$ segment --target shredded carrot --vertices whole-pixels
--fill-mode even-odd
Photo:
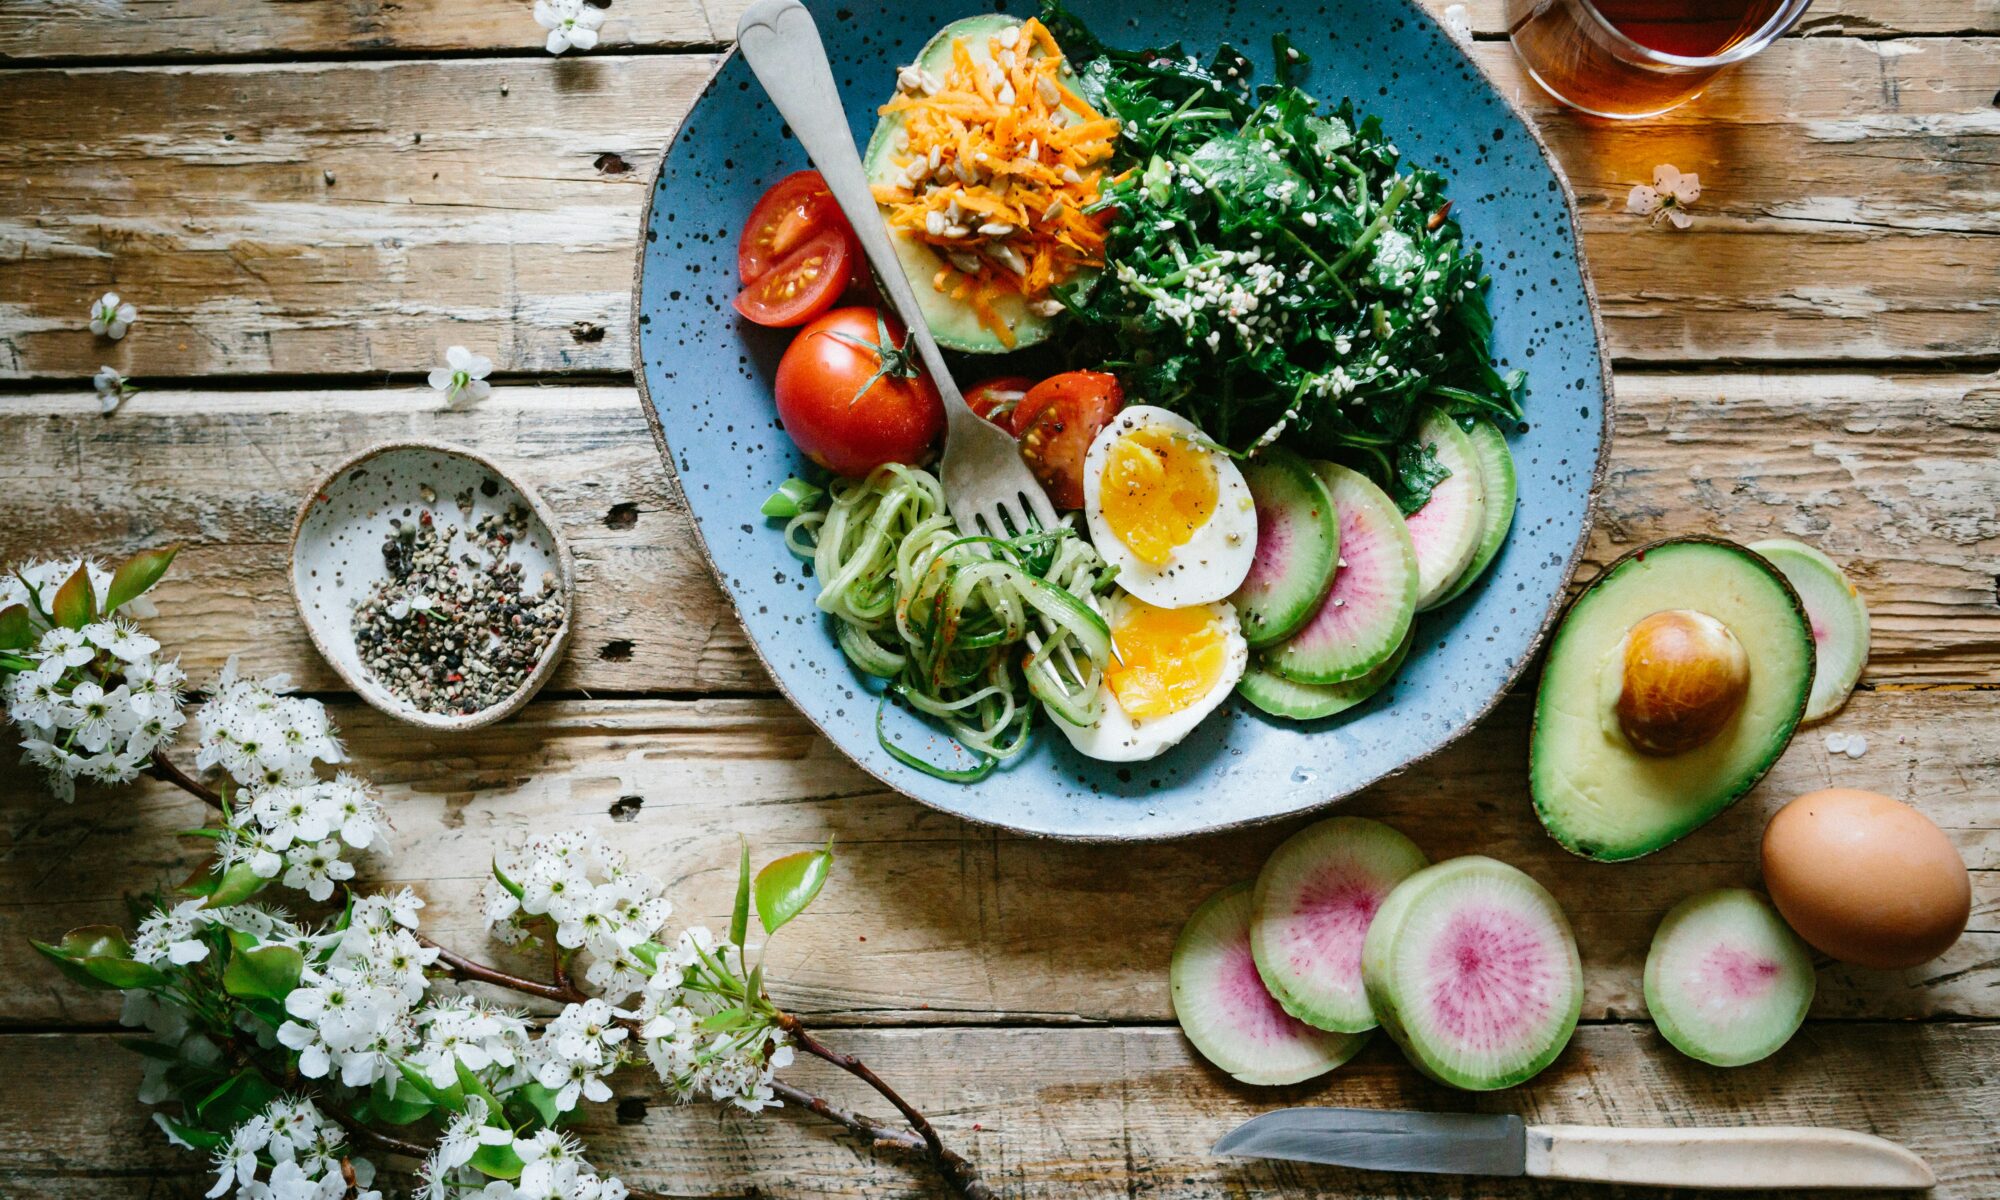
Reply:
[[[1119,123],[1099,113],[1064,82],[1061,50],[1045,26],[1033,18],[1023,21],[1009,46],[990,36],[982,57],[963,37],[952,44],[951,65],[942,79],[926,78],[925,86],[903,90],[879,111],[904,118],[893,158],[900,178],[873,188],[891,226],[934,248],[951,264],[933,281],[937,290],[969,302],[983,323],[1010,347],[1016,338],[996,302],[1008,296],[1038,302],[1080,271],[1103,263],[1104,220],[1083,211],[1098,198],[1100,182],[1115,147]]]

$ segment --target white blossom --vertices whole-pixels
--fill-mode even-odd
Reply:
[[[535,22],[549,31],[544,45],[550,54],[561,54],[571,48],[587,51],[595,47],[599,39],[598,31],[605,18],[604,12],[582,0],[536,0],[533,11]]]
[[[460,401],[475,402],[482,400],[490,394],[491,386],[485,379],[492,369],[492,361],[485,356],[472,353],[462,346],[455,345],[448,348],[446,355],[446,365],[432,370],[428,377],[429,385],[442,393],[446,405],[453,405]]]
[[[225,665],[209,701],[198,711],[196,768],[205,771],[220,766],[245,789],[301,785],[315,782],[314,762],[339,763],[345,758],[323,704],[309,698],[287,695],[288,680],[282,677],[253,680],[240,676],[234,656]]]
[[[19,728],[25,760],[42,770],[51,791],[64,801],[73,799],[76,779],[115,784],[134,780],[157,749],[173,740],[183,722],[179,689],[183,676],[177,663],[159,663],[154,657],[159,644],[123,619],[107,619],[75,629],[57,627],[43,631],[32,648],[19,652],[33,665],[0,678],[0,700],[5,703],[9,720]],[[26,597],[27,589],[16,579],[14,588]]]
[[[107,292],[90,308],[89,329],[93,334],[115,340],[122,339],[130,326],[137,319],[137,309],[131,304],[123,301],[117,292]]]
[[[1653,186],[1635,185],[1627,197],[1627,212],[1650,216],[1655,226],[1663,219],[1669,220],[1678,229],[1688,229],[1692,223],[1692,216],[1687,210],[1701,195],[1700,177],[1692,172],[1684,174],[1670,164],[1661,164],[1655,168]]]
[[[264,1111],[237,1126],[213,1154],[213,1165],[218,1177],[206,1196],[216,1199],[233,1191],[249,1200],[381,1200],[381,1193],[370,1188],[375,1171],[370,1161],[349,1154],[344,1131],[307,1097],[274,1100]],[[343,1174],[343,1165],[354,1171],[357,1187],[351,1190]],[[272,1164],[262,1180],[257,1177],[265,1159]]]
[[[100,398],[101,412],[107,415],[115,411],[124,401],[139,390],[131,384],[129,379],[112,366],[102,365],[93,378],[93,384]]]
[[[672,914],[672,906],[653,877],[627,868],[623,856],[593,834],[571,833],[539,838],[514,857],[506,872],[521,890],[518,897],[496,879],[489,882],[485,903],[485,917],[497,938],[515,945],[543,922],[559,947],[592,956],[583,977],[609,1001],[621,1001],[641,989],[653,967],[638,956],[637,948],[655,938]]]

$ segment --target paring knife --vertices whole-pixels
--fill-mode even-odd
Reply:
[[[1227,1134],[1212,1149],[1217,1155],[1282,1159],[1378,1170],[1543,1178],[1704,1189],[1931,1188],[1936,1179],[1922,1158],[1892,1141],[1852,1131],[1806,1127],[1615,1128],[1577,1125],[1527,1125],[1517,1116],[1335,1108],[1294,1108],[1259,1115]]]

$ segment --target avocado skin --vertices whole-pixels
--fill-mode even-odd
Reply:
[[[1697,829],[1727,809],[1759,782],[1788,746],[1802,720],[1811,691],[1816,653],[1803,603],[1780,571],[1744,545],[1705,534],[1663,539],[1635,549],[1608,565],[1569,605],[1553,637],[1538,688],[1530,744],[1530,787],[1537,815],[1552,838],[1576,856],[1603,862],[1628,861],[1662,849]],[[1650,759],[1607,735],[1600,748],[1559,743],[1551,729],[1553,666],[1565,654],[1580,653],[1596,663],[1621,639],[1626,628],[1601,629],[1589,624],[1592,602],[1606,586],[1619,587],[1625,571],[1662,556],[1691,558],[1685,569],[1740,570],[1781,602],[1767,615],[1775,628],[1747,630],[1731,625],[1751,653],[1754,688],[1759,667],[1771,671],[1773,654],[1790,649],[1797,657],[1790,678],[1780,680],[1786,695],[1758,749],[1719,782],[1692,779],[1684,790],[1710,793],[1670,814],[1619,832],[1572,811],[1561,785],[1568,775],[1561,770],[1570,756],[1599,753],[1650,763],[1661,775],[1670,775],[1672,762],[1700,760],[1702,749],[1669,759]],[[1684,607],[1706,611],[1700,601],[1676,597],[1645,611]],[[1657,585],[1670,594],[1679,580],[1679,573]],[[1647,799],[1676,799],[1663,789]],[[1737,721],[1754,720],[1748,704]]]

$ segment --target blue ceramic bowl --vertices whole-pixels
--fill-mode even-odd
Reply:
[[[1283,723],[1233,700],[1178,747],[1145,764],[1102,764],[1075,754],[1061,737],[1043,729],[1029,752],[976,785],[941,782],[897,763],[876,742],[877,686],[845,661],[813,600],[817,586],[757,507],[780,482],[808,466],[775,421],[771,379],[791,331],[757,329],[733,314],[735,235],[755,200],[770,183],[809,164],[739,57],[727,58],[678,132],[649,195],[634,311],[644,404],[715,570],[768,670],[789,698],[847,754],[884,783],[931,806],[981,822],[1030,833],[1088,840],[1157,839],[1220,829],[1322,807],[1434,753],[1481,719],[1524,668],[1555,614],[1586,535],[1606,441],[1610,386],[1590,282],[1578,253],[1575,212],[1563,177],[1530,127],[1439,26],[1407,0],[1340,0],[1291,4],[1204,0],[1075,0],[1073,7],[1108,42],[1134,46],[1178,39],[1203,53],[1225,39],[1250,53],[1267,79],[1272,35],[1285,31],[1313,61],[1307,87],[1329,103],[1345,94],[1381,118],[1407,158],[1447,172],[1457,218],[1486,254],[1498,357],[1529,372],[1529,429],[1513,440],[1522,496],[1510,539],[1484,579],[1453,604],[1419,619],[1417,645],[1395,683],[1359,709],[1315,724]],[[858,5],[808,0],[831,52],[857,142],[865,142],[897,71],[944,22],[995,7],[970,3]],[[935,762],[971,763],[938,729],[892,707],[889,735]],[[1033,5],[1010,0],[1003,6],[1028,15]]]

